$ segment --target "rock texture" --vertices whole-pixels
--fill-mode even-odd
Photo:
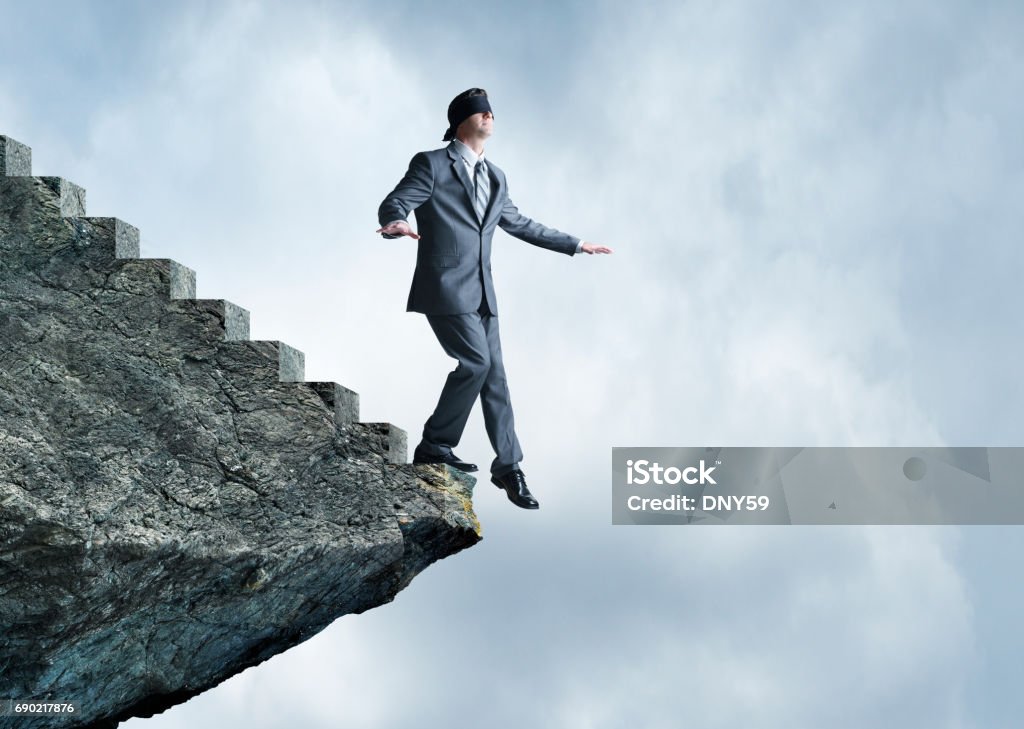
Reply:
[[[248,340],[248,311],[223,300],[196,300],[194,272],[172,260],[139,258],[138,230],[118,219],[85,217],[84,190],[61,178],[32,177],[30,150],[0,136],[0,698],[76,701],[80,710],[72,717],[0,717],[0,727],[115,726],[119,720],[160,712],[312,636],[338,617],[387,603],[427,565],[477,542],[481,533],[470,502],[474,480],[446,468],[406,466],[405,433],[388,424],[358,423],[358,396],[337,383],[303,382],[303,354],[281,342]]]

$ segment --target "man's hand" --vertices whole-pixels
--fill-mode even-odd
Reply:
[[[592,255],[596,253],[601,254],[610,254],[613,252],[611,248],[605,246],[584,242],[581,247],[581,251]]]
[[[374,231],[377,233],[408,236],[414,239],[420,239],[420,235],[413,231],[407,221],[396,221]]]

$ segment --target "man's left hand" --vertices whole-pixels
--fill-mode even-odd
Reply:
[[[613,252],[610,247],[584,242],[581,247],[581,251],[592,255],[596,253],[601,254],[610,254]]]

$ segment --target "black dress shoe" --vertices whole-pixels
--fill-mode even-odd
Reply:
[[[517,469],[501,476],[492,476],[492,482],[499,488],[505,491],[510,501],[521,508],[530,509],[539,509],[539,504],[528,489],[523,472]]]
[[[476,464],[465,462],[461,460],[451,452],[445,455],[437,455],[424,453],[417,449],[414,453],[414,457],[413,464],[446,464],[464,472],[474,472],[479,469]]]

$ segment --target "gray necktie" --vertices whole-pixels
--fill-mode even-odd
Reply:
[[[486,166],[483,160],[479,160],[475,168],[475,198],[474,203],[476,212],[479,220],[482,224],[490,195],[490,184]]]

